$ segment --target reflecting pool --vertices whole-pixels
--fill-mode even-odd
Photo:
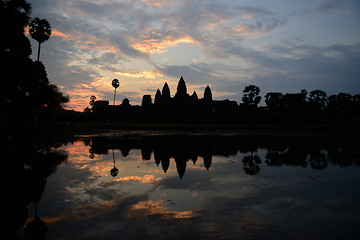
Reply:
[[[42,238],[47,239],[253,239],[357,239],[360,233],[360,147],[359,137],[296,135],[255,135],[172,133],[133,132],[112,135],[94,136],[80,136],[69,141],[40,147],[28,146],[29,149],[6,154],[15,154],[19,166],[13,167],[27,184],[15,179],[11,189],[7,190],[12,194],[6,211],[11,217],[11,227],[18,229],[17,236],[22,239]],[[16,173],[11,179],[17,178]]]

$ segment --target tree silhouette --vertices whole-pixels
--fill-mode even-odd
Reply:
[[[29,39],[24,35],[25,27],[29,24],[31,9],[31,5],[25,1],[0,1],[0,16],[2,24],[1,31],[0,50],[1,54],[6,54],[19,56],[24,57],[28,57],[31,53],[31,47]]]
[[[62,109],[61,104],[65,103],[69,101],[68,97],[64,96],[55,85],[50,84],[44,65],[38,61],[33,62],[30,58],[31,52],[31,45],[29,40],[25,35],[25,30],[30,21],[31,4],[24,0],[11,0],[9,1],[0,1],[0,16],[2,24],[2,37],[0,43],[0,60],[2,68],[1,75],[2,83],[0,105],[2,109],[6,105],[6,111],[0,111],[1,118],[12,123],[15,121],[28,121],[40,117],[48,118],[54,115],[54,110]],[[41,43],[48,39],[51,33],[47,30],[51,29],[46,22],[37,18],[32,21],[29,28],[33,38]]]
[[[115,105],[115,102],[116,90],[120,85],[119,80],[117,79],[113,79],[112,82],[112,86],[113,86],[115,90],[114,91],[114,96],[113,105]]]
[[[96,100],[96,96],[95,95],[91,95],[93,96],[90,96],[90,100],[89,104],[92,106],[94,106]]]
[[[128,98],[124,98],[121,105],[123,107],[131,107],[131,106],[130,102]]]
[[[297,121],[301,120],[304,121],[309,118],[307,117],[308,113],[307,108],[308,104],[307,99],[307,91],[304,89],[299,92],[301,93],[288,93],[284,95],[284,111],[286,114],[288,120],[293,121]]]
[[[327,103],[327,96],[326,92],[325,92],[321,90],[313,90],[315,91],[311,91],[308,98],[309,103],[314,107],[316,111],[320,111],[324,109],[326,107]]]
[[[265,102],[271,111],[280,111],[284,104],[284,97],[282,93],[274,92],[270,92],[265,95]]]
[[[246,173],[250,175],[255,175],[259,173],[260,172],[260,168],[261,160],[259,156],[255,154],[255,156],[252,151],[249,156],[245,156],[242,161],[243,161],[243,168],[245,172]]]
[[[242,101],[247,105],[251,107],[257,107],[261,99],[260,95],[259,97],[260,92],[260,88],[254,85],[249,85],[244,88],[243,93]]]
[[[40,52],[41,44],[49,39],[51,35],[51,27],[49,23],[46,19],[40,19],[36,17],[30,22],[29,26],[29,30],[31,37],[39,43],[37,61],[39,61],[40,56]]]

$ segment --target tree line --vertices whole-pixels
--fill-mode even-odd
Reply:
[[[343,93],[328,95],[324,90],[314,90],[308,93],[308,91],[304,89],[297,93],[288,93],[284,94],[277,92],[270,92],[265,95],[266,107],[258,107],[258,105],[261,100],[259,87],[252,85],[248,85],[243,92],[244,94],[242,100],[244,104],[240,104],[245,112],[256,111],[249,117],[256,118],[261,118],[265,120],[277,122],[286,121],[300,121],[304,122],[315,121],[327,122],[336,121],[344,121],[351,122],[360,120],[360,94],[352,95],[347,93]]]
[[[46,72],[44,64],[40,60],[40,45],[50,38],[51,34],[51,26],[47,20],[37,18],[31,19],[31,4],[24,0],[12,0],[6,1],[0,0],[0,20],[2,24],[2,36],[0,39],[0,60],[2,84],[0,98],[0,118],[2,125],[16,123],[30,123],[37,124],[38,119],[46,119],[51,118],[55,111],[59,109],[63,109],[62,105],[69,101],[69,97],[63,95],[60,91],[57,86],[51,83]],[[25,35],[27,29],[29,29],[30,36],[39,43],[38,47],[37,60],[33,61],[30,57],[32,50],[29,39]]]
[[[170,88],[166,82],[161,90],[157,89],[153,103],[151,95],[143,95],[141,106],[132,106],[126,97],[120,105],[115,105],[115,98],[116,90],[120,85],[118,80],[114,79],[112,84],[115,89],[113,105],[109,105],[109,101],[97,101],[95,96],[90,96],[90,102],[91,108],[88,108],[84,111],[85,119],[102,121],[107,120],[117,121],[146,122],[179,122],[210,123],[262,123],[321,122],[359,122],[360,118],[360,94],[352,95],[347,93],[343,93],[328,95],[324,90],[314,90],[309,93],[304,89],[297,93],[291,93],[269,92],[265,94],[265,102],[266,106],[259,106],[261,99],[261,91],[259,87],[254,85],[249,85],[244,88],[242,97],[242,101],[239,105],[236,101],[224,100],[214,100],[212,96],[212,91],[208,85],[205,89],[201,99],[195,90],[191,95],[187,93],[187,86],[182,76],[178,83],[176,92],[172,98]]]

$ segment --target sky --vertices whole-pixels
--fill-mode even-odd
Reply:
[[[64,107],[80,111],[89,106],[90,96],[95,95],[98,100],[108,100],[112,103],[114,92],[111,82],[115,78],[120,81],[120,86],[117,90],[116,104],[120,104],[127,97],[132,105],[140,105],[143,94],[151,94],[153,101],[157,88],[161,90],[165,82],[169,84],[171,95],[175,94],[178,81],[183,75],[189,95],[196,91],[199,97],[203,97],[204,90],[207,85],[211,87],[214,99],[224,99],[235,100],[240,104],[244,87],[251,84],[257,85],[261,90],[262,98],[268,92],[296,93],[304,89],[310,91],[318,89],[326,91],[329,95],[344,92],[355,94],[360,93],[360,0],[354,0],[202,0],[70,0],[28,0],[32,5],[32,16],[47,19],[52,27],[52,37],[41,45],[41,60],[45,65],[50,81],[58,86],[63,93],[69,95],[71,101]],[[36,60],[38,43],[31,39],[33,54],[31,59]]]

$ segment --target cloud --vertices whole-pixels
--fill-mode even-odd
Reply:
[[[325,0],[327,1],[322,1],[322,3],[316,8],[316,12],[325,15],[332,15],[338,13],[350,13],[345,9],[344,2],[345,1],[335,0]]]
[[[145,175],[143,176],[128,176],[119,178],[114,180],[113,182],[132,182],[143,183],[152,184],[157,182],[161,180],[161,178],[158,178],[153,175]]]
[[[232,28],[236,35],[242,36],[246,36],[254,34],[264,34],[274,30],[275,29],[286,24],[287,20],[285,19],[281,20],[274,18],[268,18],[270,19],[265,19],[254,24],[243,24],[237,25]]]
[[[90,96],[94,95],[99,99],[103,98],[103,94],[95,91],[91,89],[87,89],[86,87],[80,87],[72,89],[63,91],[70,96],[71,96],[70,101],[65,107],[73,109],[77,111],[83,111],[85,107],[90,107],[89,103],[90,101]]]
[[[225,79],[230,79],[233,77],[241,77],[243,69],[241,66],[229,66],[225,64],[221,63],[211,63],[211,64],[199,62],[194,62],[188,65],[165,65],[165,64],[157,66],[158,70],[163,74],[167,76],[172,77],[178,80],[180,76],[184,76],[186,83],[194,84],[196,85],[203,84],[207,85],[208,84],[214,84],[219,81],[223,81],[225,77]]]
[[[60,31],[56,29],[52,29],[51,33],[51,37],[59,38],[61,40],[66,40],[64,41],[72,40],[76,40],[69,34],[68,34],[61,32]]]
[[[236,25],[238,26],[234,26],[232,29],[241,36],[242,35],[250,35],[252,33],[252,29],[251,25]]]
[[[334,39],[327,45],[317,46],[308,41],[311,32],[306,25],[306,31],[293,32],[301,23],[297,17],[319,17],[341,13],[349,13],[350,2],[338,1],[322,1],[305,9],[300,5],[295,8],[277,5],[263,6],[235,1],[182,0],[102,1],[89,0],[77,1],[51,0],[45,1],[31,0],[33,7],[33,15],[48,19],[52,27],[53,33],[49,41],[42,45],[43,52],[41,58],[47,68],[50,80],[55,84],[63,86],[63,92],[76,93],[74,89],[100,95],[106,99],[111,99],[112,90],[105,81],[121,75],[127,81],[126,92],[134,92],[138,89],[156,89],[166,81],[175,85],[182,74],[190,87],[210,84],[215,94],[230,97],[241,90],[248,83],[255,83],[286,89],[286,87],[321,85],[324,81],[340,89],[357,89],[354,78],[358,73],[356,65],[358,58],[355,44],[356,34],[351,36],[351,42],[346,45]],[[77,110],[81,101],[79,95],[71,96],[77,104]],[[133,96],[132,102],[141,102],[141,92],[137,96]],[[303,40],[299,42],[284,41],[297,36]],[[344,79],[342,88],[338,79]]]
[[[94,57],[88,60],[88,63],[92,65],[102,65],[104,66],[116,64],[121,60],[125,60],[122,57],[112,52],[105,52],[103,53],[102,53],[97,57],[94,56]]]
[[[241,93],[246,84],[251,83],[252,76],[246,70],[239,66],[230,66],[220,63],[209,64],[203,63],[193,63],[189,65],[163,65],[159,66],[159,71],[165,75],[171,77],[174,81],[175,86],[180,76],[183,76],[188,88],[188,92],[191,94],[193,90],[196,90],[199,97],[201,98],[206,85],[210,85],[212,90],[214,99],[226,99],[235,100],[239,102],[241,101]],[[172,94],[176,89],[172,88]]]
[[[85,50],[100,51],[107,51],[119,54],[120,53],[132,57],[141,57],[146,58],[147,56],[131,47],[129,41],[130,35],[137,37],[137,32],[127,30],[134,29],[132,22],[136,22],[136,16],[141,16],[142,11],[137,9],[129,4],[119,2],[115,3],[105,2],[107,3],[101,3],[89,1],[62,1],[61,4],[55,1],[51,1],[54,6],[50,11],[52,15],[48,17],[52,19],[51,24],[56,30],[54,34],[64,41],[71,41],[70,44],[76,44],[80,48]],[[129,15],[119,14],[125,12],[129,14],[134,13],[133,19],[125,19]]]
[[[344,91],[354,94],[360,91],[360,87],[357,78],[360,74],[360,70],[354,66],[360,64],[360,44],[350,45],[334,45],[326,47],[321,47],[311,46],[304,44],[300,41],[289,40],[279,45],[274,45],[262,50],[258,50],[229,42],[218,42],[216,46],[221,49],[215,49],[217,56],[228,58],[231,56],[242,59],[249,65],[245,67],[233,66],[222,64],[214,64],[194,63],[187,65],[163,65],[157,66],[160,72],[177,80],[178,76],[184,76],[187,84],[189,85],[210,84],[216,99],[227,98],[241,102],[242,91],[246,85],[255,84],[260,87],[263,95],[271,91],[292,92],[297,92],[304,88],[309,90],[322,89],[330,93],[338,93],[333,89],[344,89]]]
[[[118,71],[120,72],[113,72],[116,74],[122,76],[124,76],[132,78],[139,78],[154,79],[158,77],[164,76],[162,74],[158,72],[153,70],[154,71],[150,71],[134,72],[124,72]]]
[[[313,15],[332,16],[338,14],[351,14],[351,11],[352,13],[354,9],[352,9],[354,6],[357,7],[357,3],[355,3],[356,1],[331,0],[330,0],[321,0],[316,2],[313,6],[306,8],[298,9],[288,14],[289,17],[294,17],[303,16],[308,17]],[[351,5],[351,4],[356,4],[352,6]]]
[[[145,37],[140,43],[136,43],[132,44],[133,48],[140,51],[144,53],[163,53],[167,51],[167,48],[177,46],[181,43],[187,43],[194,44],[195,42],[194,40],[189,37],[187,37],[177,38],[169,35],[169,36],[161,38],[155,37],[157,38]]]
[[[240,6],[236,8],[239,9],[241,13],[241,18],[246,19],[252,19],[256,17],[262,16],[272,15],[273,13],[268,10],[265,9],[260,7],[250,6]]]
[[[157,6],[157,7],[161,6],[165,6],[170,4],[171,2],[172,1],[164,0],[140,0],[143,2],[148,5],[153,6]]]

